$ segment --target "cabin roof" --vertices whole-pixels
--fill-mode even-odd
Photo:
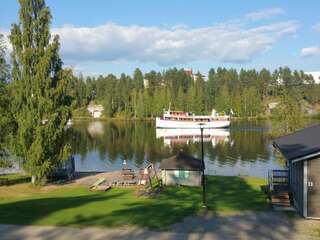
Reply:
[[[203,169],[202,162],[201,160],[192,156],[186,154],[182,152],[179,152],[178,154],[166,159],[162,160],[160,164],[160,169],[171,170],[196,170],[200,171]]]
[[[317,124],[288,135],[277,138],[273,141],[273,145],[281,152],[286,159],[290,161],[294,160],[298,161],[299,160],[305,160],[309,158],[309,157],[313,157],[320,154],[320,124]]]

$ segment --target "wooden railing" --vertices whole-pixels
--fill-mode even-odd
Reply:
[[[289,186],[289,171],[287,170],[270,170],[268,173],[268,179],[269,189],[270,191],[287,190]]]

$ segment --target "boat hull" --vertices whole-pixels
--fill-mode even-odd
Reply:
[[[196,121],[189,121],[169,120],[165,120],[158,118],[156,118],[156,126],[157,128],[176,129],[199,129],[201,123],[201,127],[205,129],[222,128],[228,128],[230,125],[230,120],[216,120],[208,122]]]

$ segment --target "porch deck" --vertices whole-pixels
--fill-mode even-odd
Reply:
[[[291,195],[289,187],[289,171],[287,170],[270,170],[268,174],[268,193],[272,203],[274,207],[290,207],[291,205]]]

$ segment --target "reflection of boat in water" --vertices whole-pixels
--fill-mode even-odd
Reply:
[[[156,118],[156,128],[175,129],[199,129],[200,125],[204,128],[212,129],[221,128],[228,128],[230,125],[230,115],[220,115],[213,109],[211,115],[207,116],[197,116],[193,113],[178,111],[173,111],[169,110],[164,112],[163,116],[160,118]]]
[[[163,138],[166,145],[184,144],[188,144],[194,142],[200,142],[201,140],[201,134],[200,129],[156,129],[156,138]],[[203,132],[203,141],[206,142],[212,142],[213,147],[214,146],[219,143],[229,142],[230,131],[226,129],[204,129]]]
[[[103,135],[104,131],[104,126],[102,122],[96,121],[92,121],[94,122],[90,122],[88,126],[88,132],[92,137],[94,136]]]

